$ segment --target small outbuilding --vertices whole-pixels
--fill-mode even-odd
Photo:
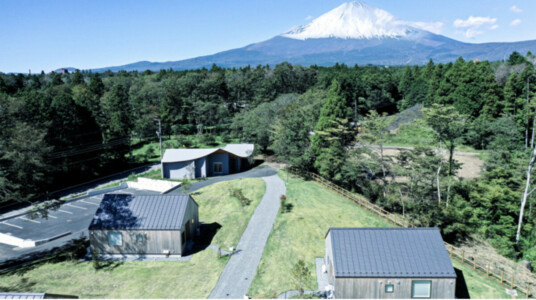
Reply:
[[[161,195],[139,196],[127,194],[105,194],[99,207],[89,227],[89,237],[92,250],[101,255],[115,256],[128,255],[173,255],[182,256],[188,246],[192,244],[199,224],[198,215],[198,205],[188,194],[176,195]]]
[[[254,151],[254,144],[229,144],[223,148],[200,149],[167,149],[165,152],[161,162],[162,168],[162,177],[172,179],[187,179],[202,178],[214,176],[226,175],[243,171],[249,167],[249,159]]]
[[[438,228],[331,228],[326,235],[325,252],[325,262],[328,274],[329,282],[335,298],[358,298],[393,299],[426,298],[451,299],[455,298],[456,280],[456,274]]]

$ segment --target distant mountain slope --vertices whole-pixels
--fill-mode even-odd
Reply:
[[[492,43],[474,44],[461,42],[414,27],[412,22],[402,21],[385,11],[359,2],[348,2],[317,18],[307,25],[298,27],[268,40],[243,47],[214,54],[185,60],[159,63],[143,61],[121,66],[97,69],[93,71],[101,72],[106,70],[119,71],[173,69],[177,70],[210,67],[214,64],[224,67],[237,67],[249,65],[277,64],[285,61],[295,64],[328,66],[337,63],[344,63],[348,65],[359,64],[390,65],[423,64],[432,59],[436,62],[451,62],[461,56],[468,60],[476,59],[496,61],[505,59],[514,51],[525,53],[530,50],[536,53],[536,40],[510,43]]]

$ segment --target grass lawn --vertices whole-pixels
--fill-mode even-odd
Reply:
[[[31,267],[19,269],[7,274],[0,275],[0,291],[39,292],[68,295],[75,295],[81,298],[207,298],[216,284],[228,258],[218,259],[216,253],[210,249],[206,249],[193,255],[189,262],[119,262],[110,264],[97,271],[93,269],[92,262],[65,261],[43,263]],[[236,245],[257,205],[265,192],[265,182],[259,178],[253,178],[217,183],[197,191],[193,196],[199,205],[200,222],[211,223],[216,222],[222,226],[212,241],[213,244],[227,247]],[[245,196],[253,202],[248,206],[242,207],[237,199],[230,196],[229,188],[242,188]]]
[[[216,223],[223,225],[211,243],[223,248],[236,247],[255,209],[263,197],[266,188],[265,183],[261,178],[246,178],[225,182],[215,183],[191,194],[192,196],[199,205],[199,220],[206,224]],[[242,207],[239,200],[230,195],[230,188],[241,189],[244,196],[252,201],[250,205]]]
[[[466,265],[462,265],[461,263],[452,258],[453,266],[457,269],[458,277],[460,277],[460,270],[463,274],[469,295],[472,298],[484,299],[511,298],[511,296],[506,293],[505,287],[501,286],[499,283],[486,279],[480,274],[475,271],[470,267]],[[459,289],[460,282],[460,278],[458,278],[457,284]],[[523,298],[522,296],[517,298]]]
[[[313,275],[306,288],[310,290],[316,290],[317,286],[314,262],[314,257],[324,257],[325,241],[325,235],[330,227],[377,227],[390,225],[356,206],[347,200],[311,181],[305,181],[291,175],[287,187],[287,201],[293,205],[291,212],[278,215],[270,235],[254,280],[248,294],[254,297],[275,297],[282,292],[293,289],[290,275],[292,267],[299,259],[303,259],[308,265]],[[286,176],[279,175],[285,180]]]

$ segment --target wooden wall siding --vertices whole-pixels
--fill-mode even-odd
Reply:
[[[181,231],[177,230],[162,230],[158,231],[146,230],[90,230],[90,242],[99,254],[163,254],[162,250],[170,250],[170,254],[181,255],[182,253]],[[122,232],[122,246],[110,246],[108,243],[108,232]],[[142,234],[144,238],[142,242],[137,242],[136,238],[138,234]]]
[[[393,278],[335,278],[335,298],[341,298],[345,299],[352,298],[357,298],[361,299],[365,298],[386,299],[407,299],[411,298],[412,284],[412,280],[431,280],[431,299],[454,299],[455,293],[455,288],[456,280],[453,278]],[[385,284],[394,284],[394,293],[385,293]]]
[[[163,254],[163,250],[169,250],[171,254],[178,255],[182,255],[184,249],[186,245],[182,240],[182,232],[187,228],[185,224],[189,223],[189,236],[192,240],[196,235],[199,224],[198,211],[198,206],[196,202],[191,199],[188,202],[183,219],[182,230],[90,230],[89,234],[91,246],[95,248],[99,254]],[[112,246],[108,245],[108,232],[122,232],[122,246]],[[138,242],[136,238],[139,233],[143,235],[143,242]]]
[[[189,234],[188,235],[192,238],[196,236],[196,229],[197,229],[199,225],[198,210],[198,206],[194,201],[190,200],[187,205],[185,213],[183,220],[182,229],[186,231],[186,223],[190,222],[189,230],[190,230]],[[186,246],[186,242],[182,245],[183,249]],[[195,221],[192,224],[191,220]]]

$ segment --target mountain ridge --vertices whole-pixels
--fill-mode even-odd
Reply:
[[[305,25],[296,27],[286,32],[264,41],[247,45],[241,48],[231,49],[213,54],[176,61],[160,62],[142,61],[119,66],[91,69],[96,72],[125,70],[132,71],[171,69],[177,70],[209,68],[214,64],[224,67],[238,67],[262,65],[274,65],[285,61],[294,64],[328,66],[337,63],[367,65],[382,65],[391,66],[426,63],[431,59],[439,63],[445,63],[453,61],[459,57],[469,60],[477,59],[494,61],[506,59],[513,51],[524,53],[528,51],[536,52],[536,40],[513,42],[467,43],[412,26],[415,22],[400,20],[388,12],[361,2],[347,2],[329,11]]]

